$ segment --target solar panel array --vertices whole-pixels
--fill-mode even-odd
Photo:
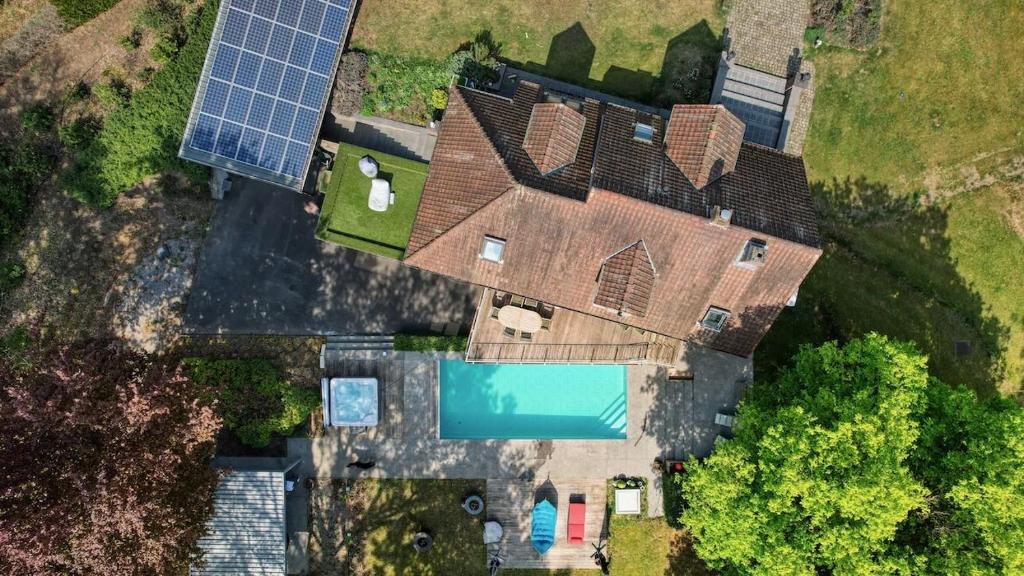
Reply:
[[[293,187],[300,187],[311,155],[340,47],[345,38],[351,0],[223,0],[213,40],[182,148],[182,156],[245,174],[259,176]],[[258,169],[247,172],[247,165]]]

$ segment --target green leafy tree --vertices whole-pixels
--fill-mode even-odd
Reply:
[[[269,444],[273,435],[287,436],[295,427],[305,421],[313,410],[319,406],[321,400],[317,391],[297,387],[281,377],[271,361],[263,359],[238,359],[216,360],[193,358],[186,360],[193,378],[209,388],[216,398],[226,427],[234,432],[243,443],[253,447],[264,447]]]
[[[931,511],[907,523],[900,536],[901,543],[927,558],[927,574],[1024,574],[1024,425],[1024,412],[1019,405],[1001,397],[979,402],[972,391],[962,388],[952,389],[937,382],[929,389],[927,410],[923,420],[921,441],[911,460],[914,471],[933,494]]]
[[[737,438],[720,446],[706,461],[691,467],[681,489],[689,507],[680,519],[696,537],[695,551],[713,568],[730,573],[758,575],[877,574],[912,573],[914,559],[893,552],[891,546],[900,525],[911,512],[927,510],[925,487],[913,477],[907,461],[919,436],[918,417],[924,409],[928,378],[925,360],[911,345],[893,342],[879,335],[870,335],[841,347],[833,343],[801,350],[792,366],[775,383],[756,386],[741,408]]]

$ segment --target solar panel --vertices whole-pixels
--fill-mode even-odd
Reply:
[[[180,151],[182,157],[243,175],[261,179],[297,189],[301,188],[310,159],[350,16],[351,0],[222,0],[209,52]]]

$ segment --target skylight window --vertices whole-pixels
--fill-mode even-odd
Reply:
[[[653,126],[647,124],[637,123],[634,129],[634,139],[649,143],[653,142],[654,134],[654,130]]]
[[[700,324],[703,328],[711,330],[715,332],[720,332],[731,315],[728,311],[713,306],[708,309]]]
[[[505,240],[490,236],[484,236],[483,243],[481,248],[480,257],[485,260],[496,263],[503,263],[503,255],[506,243]]]

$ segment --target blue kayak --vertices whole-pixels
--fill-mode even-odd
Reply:
[[[535,505],[532,514],[532,525],[531,542],[535,550],[541,555],[545,554],[553,545],[555,541],[556,511],[555,507],[546,499],[545,499]]]

